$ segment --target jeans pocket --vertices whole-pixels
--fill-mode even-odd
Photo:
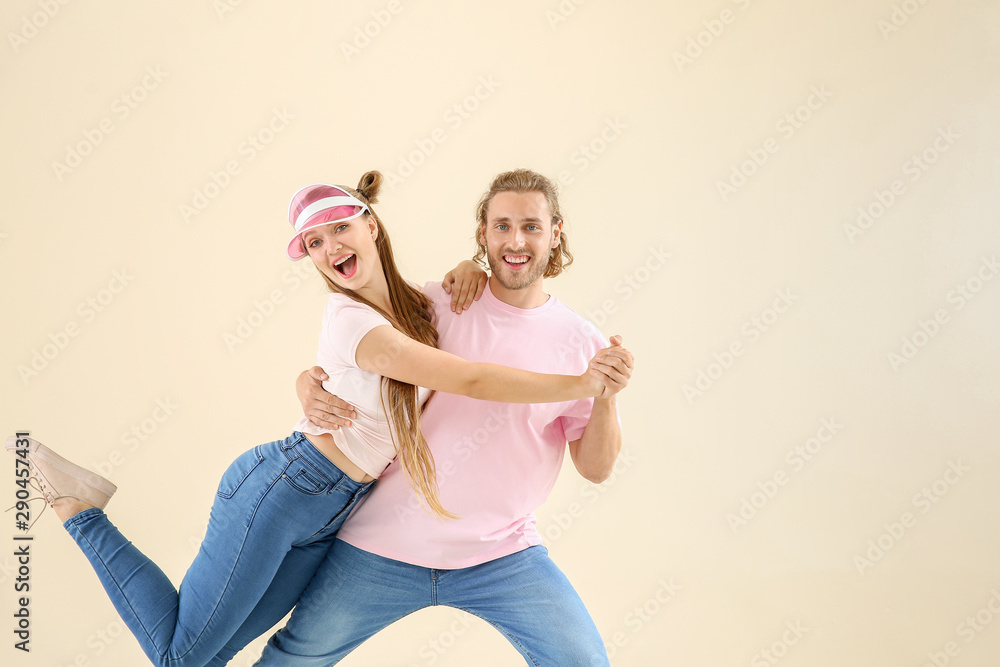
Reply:
[[[223,498],[231,498],[237,491],[243,483],[264,459],[258,446],[241,455],[231,464],[221,479],[217,492],[217,496]]]
[[[324,493],[330,486],[330,481],[320,473],[298,459],[292,462],[287,468],[283,477],[292,487],[301,492],[308,495],[318,495]]]

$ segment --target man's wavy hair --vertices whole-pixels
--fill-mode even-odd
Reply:
[[[556,185],[546,177],[528,169],[517,169],[497,175],[478,203],[476,214],[477,223],[476,234],[477,249],[473,259],[480,265],[485,267],[486,248],[484,239],[489,205],[493,197],[500,192],[540,192],[545,196],[551,213],[553,226],[564,221],[559,206]],[[548,262],[543,277],[548,278],[557,276],[573,263],[573,256],[568,247],[568,240],[564,228],[560,234],[560,247],[551,250]]]

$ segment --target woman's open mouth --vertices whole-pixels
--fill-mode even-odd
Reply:
[[[356,255],[350,254],[340,259],[333,264],[333,269],[344,278],[347,279],[353,277],[357,270],[357,260]]]

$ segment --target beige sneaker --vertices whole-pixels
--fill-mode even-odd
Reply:
[[[32,438],[23,438],[20,447],[16,436],[9,436],[4,447],[18,458],[28,462],[32,477],[36,479],[46,502],[51,505],[55,500],[66,497],[72,497],[101,509],[105,507],[117,488],[112,482],[65,459]]]

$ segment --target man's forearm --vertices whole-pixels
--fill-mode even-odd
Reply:
[[[570,444],[570,451],[575,467],[582,476],[593,483],[600,483],[606,480],[611,474],[621,446],[621,433],[618,417],[615,396],[605,399],[595,399],[590,418],[582,438]]]

